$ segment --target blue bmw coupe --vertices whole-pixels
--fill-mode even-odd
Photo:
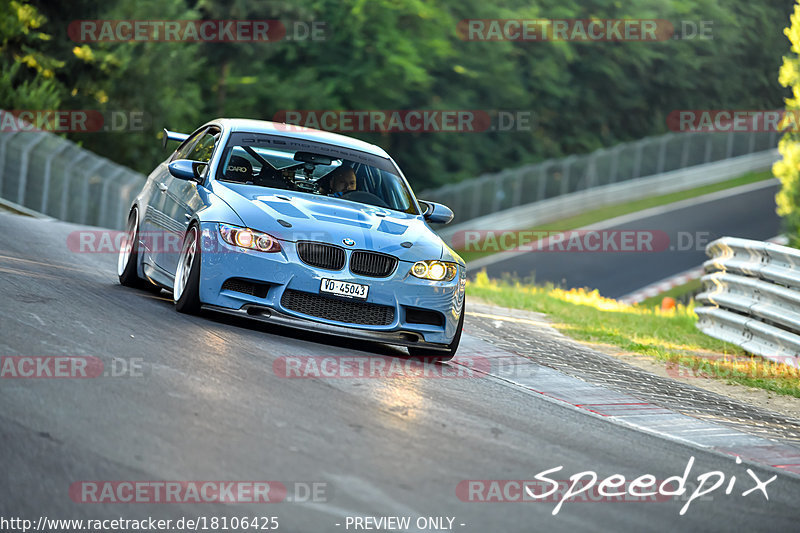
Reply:
[[[411,355],[449,361],[458,349],[464,318],[466,271],[464,261],[433,232],[428,223],[448,223],[454,214],[442,204],[417,200],[398,166],[382,148],[346,136],[273,122],[238,119],[217,119],[188,135],[164,130],[164,140],[180,141],[180,147],[150,174],[141,193],[133,201],[117,268],[122,285],[171,290],[177,311],[187,313],[209,310],[245,316],[292,327],[407,347]]]

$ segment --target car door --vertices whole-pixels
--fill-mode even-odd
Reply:
[[[167,160],[161,163],[151,174],[153,182],[147,201],[147,206],[142,216],[140,231],[143,248],[143,263],[153,266],[157,264],[157,257],[164,249],[165,236],[176,229],[164,213],[165,200],[169,182],[168,180],[172,178],[168,170],[168,163],[177,159],[185,158],[190,152],[206,128],[200,128],[188,137]]]
[[[177,267],[181,244],[190,220],[194,213],[202,207],[203,203],[197,189],[202,186],[193,181],[178,179],[168,174],[165,181],[167,188],[163,197],[163,205],[162,210],[170,226],[170,232],[166,235],[163,249],[156,257],[158,266],[173,276]],[[210,126],[201,132],[190,151],[178,159],[186,159],[203,163],[209,163],[220,136],[220,129],[215,126]]]

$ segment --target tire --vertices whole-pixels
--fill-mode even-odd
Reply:
[[[118,276],[121,285],[129,287],[144,289],[155,292],[160,292],[161,288],[144,279],[140,278],[137,271],[138,261],[139,231],[138,208],[134,207],[129,216],[126,231],[126,238],[121,247],[118,259]]]
[[[443,362],[450,361],[456,354],[460,341],[462,333],[465,313],[465,301],[463,302],[461,312],[455,335],[452,341],[448,346],[446,350],[438,350],[422,347],[408,347],[409,354],[413,357],[420,357],[437,362]]]
[[[181,313],[194,314],[199,313],[202,303],[199,297],[199,286],[201,258],[201,249],[200,232],[197,224],[192,224],[185,235],[176,271],[173,289],[173,298],[176,310]]]

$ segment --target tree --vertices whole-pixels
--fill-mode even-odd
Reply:
[[[800,112],[800,45],[800,5],[796,5],[794,12],[790,17],[791,25],[783,31],[791,43],[791,55],[784,56],[779,75],[779,82],[782,86],[792,88],[792,97],[785,99],[787,113],[782,124],[787,130],[779,144],[779,151],[784,158],[773,166],[773,174],[780,179],[782,186],[776,197],[777,213],[782,217],[791,246],[800,247],[800,123],[797,119]]]
[[[521,113],[531,116],[531,129],[473,132],[344,132],[381,146],[394,156],[417,191],[525,164],[589,151],[667,131],[665,116],[678,109],[773,109],[781,105],[782,89],[774,80],[784,46],[779,30],[785,26],[794,1],[708,0],[479,0],[163,0],[69,0],[0,0],[0,62],[0,107],[143,111],[151,120],[144,132],[69,134],[70,138],[127,166],[146,173],[165,157],[155,137],[162,127],[186,132],[217,116],[270,119],[287,110],[464,110]],[[288,28],[311,23],[324,24],[326,40],[285,39],[267,42],[74,42],[67,36],[69,22],[84,19],[129,20],[233,19],[238,20],[278,19]],[[644,42],[467,41],[457,30],[464,19],[537,19],[664,19],[676,25],[712,21],[713,37]]]
[[[44,44],[52,39],[50,35],[39,30],[48,22],[46,17],[30,4],[13,0],[6,3],[0,3],[0,64],[0,108],[11,110],[16,109],[57,109],[65,92],[64,86],[56,79],[56,71],[63,66],[63,62],[42,50]]]

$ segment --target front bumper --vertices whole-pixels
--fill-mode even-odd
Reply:
[[[200,298],[205,308],[236,315],[243,315],[273,323],[313,330],[325,333],[406,346],[425,346],[431,348],[446,348],[455,335],[464,297],[465,270],[460,266],[458,276],[451,282],[436,282],[418,279],[409,274],[412,263],[400,261],[394,273],[384,279],[353,274],[348,268],[351,250],[346,250],[347,262],[344,269],[337,271],[321,269],[307,265],[299,259],[294,242],[281,241],[282,251],[277,253],[264,253],[230,246],[222,240],[215,222],[201,224],[203,245],[200,286]],[[359,302],[392,307],[394,311],[391,323],[379,325],[354,324],[302,313],[284,306],[282,302],[285,291],[290,290],[319,296],[322,278],[341,280],[369,285],[368,298],[364,300],[340,299],[334,296],[328,297],[343,302]],[[223,285],[230,279],[244,280],[262,285],[266,291],[257,295],[225,289]],[[412,323],[410,314],[415,308],[438,312],[444,318],[441,325]]]
[[[201,309],[242,317],[246,317],[268,323],[294,328],[354,339],[372,341],[401,346],[420,346],[424,344],[425,348],[447,350],[447,344],[436,344],[425,342],[423,337],[417,332],[400,330],[394,331],[388,331],[357,329],[351,326],[345,327],[306,319],[284,314],[269,308],[256,305],[247,304],[238,310],[211,305],[203,305]]]

